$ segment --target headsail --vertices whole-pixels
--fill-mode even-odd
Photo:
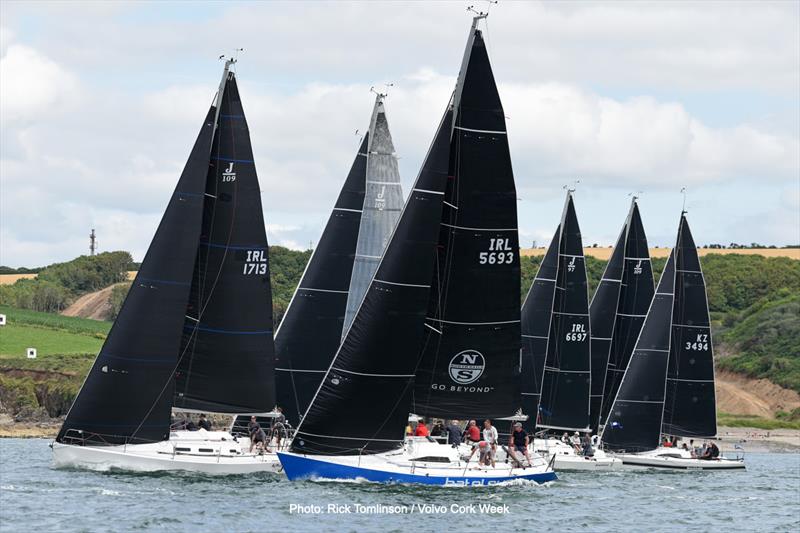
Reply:
[[[591,374],[590,333],[587,284],[583,246],[572,195],[569,191],[560,225],[558,269],[556,280],[556,288],[553,300],[546,359],[544,369],[539,410],[539,426],[554,429],[584,429],[589,427],[589,401]]]
[[[328,221],[277,331],[275,339],[277,400],[289,422],[295,426],[307,408],[340,344],[349,286],[352,274],[366,185],[365,179],[369,133],[362,142]]]
[[[401,446],[410,405],[415,366],[424,328],[424,316],[427,307],[448,166],[452,112],[448,110],[442,121],[380,264],[341,346],[332,361],[292,441],[291,450],[298,453],[344,455],[379,453]]]
[[[504,113],[481,32],[473,27],[454,102],[455,118],[450,157],[450,172],[442,212],[437,258],[437,267],[430,296],[424,347],[418,369],[412,410],[416,413],[440,417],[479,418],[510,416],[520,407],[520,275],[517,221],[517,199],[508,145]]]
[[[343,338],[353,319],[376,270],[403,206],[403,198],[397,160],[387,120],[383,94],[377,94],[368,132],[369,142],[365,151],[366,159],[366,186],[355,257],[350,284],[345,317],[341,337]]]
[[[654,287],[653,275],[647,240],[637,205],[634,200],[629,217],[626,230],[624,265],[613,330],[605,378],[600,420],[606,420],[612,402],[615,397],[639,335],[653,297]]]
[[[172,377],[180,347],[185,308],[190,289],[200,230],[216,107],[210,108],[182,174],[119,314],[59,432],[57,439],[61,443],[80,432],[80,438],[90,442],[116,444],[160,441],[168,438],[173,389]]]
[[[268,252],[259,187],[247,125],[234,73],[228,71],[222,96],[217,128],[211,152],[211,164],[205,191],[205,207],[190,296],[185,311],[184,333],[175,380],[175,406],[187,409],[231,413],[264,412],[274,407],[274,350],[272,326],[272,306]]]
[[[551,317],[559,260],[559,249],[561,229],[559,224],[523,304],[521,312],[522,362],[521,366],[522,378],[522,402],[523,412],[530,415],[525,428],[532,431],[538,422],[537,417],[542,386],[542,380],[547,352]]]
[[[681,220],[676,250],[675,301],[672,317],[672,335],[668,368],[662,433],[682,437],[713,437],[717,433],[713,350],[705,282],[695,244],[684,213]]]

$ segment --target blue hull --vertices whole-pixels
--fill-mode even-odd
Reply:
[[[492,485],[521,479],[535,482],[539,484],[557,480],[556,474],[552,471],[540,473],[521,474],[507,477],[486,477],[471,475],[468,470],[467,476],[445,477],[389,472],[373,469],[348,466],[303,456],[278,452],[279,459],[288,478],[293,481],[319,478],[347,480],[364,479],[371,482],[382,483],[400,483],[451,486],[479,486]]]

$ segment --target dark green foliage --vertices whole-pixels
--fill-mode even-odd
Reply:
[[[274,322],[276,330],[286,311],[295,289],[305,269],[306,264],[311,257],[311,250],[303,251],[295,251],[279,246],[271,246],[269,252]]]
[[[69,291],[60,285],[51,281],[36,279],[19,279],[12,285],[0,285],[0,304],[14,307],[46,312],[58,312],[67,307],[71,299],[71,295]]]
[[[131,286],[131,283],[122,283],[124,284],[119,284],[113,287],[110,297],[110,301],[111,311],[108,320],[114,321],[118,315],[124,301]]]
[[[38,274],[38,279],[51,281],[62,286],[76,296],[89,292],[97,291],[110,285],[127,280],[127,273],[132,262],[130,253],[122,251],[106,252],[93,256],[81,256],[69,262],[54,264],[47,267]]]
[[[786,289],[775,294],[776,300],[763,299],[740,313],[737,319],[729,320],[735,324],[720,334],[718,340],[729,346],[729,350],[737,354],[719,360],[718,365],[722,368],[750,375],[754,377],[767,378],[780,385],[800,391],[800,294]]]
[[[702,264],[708,287],[709,305],[711,311],[741,311],[765,297],[770,298],[778,291],[785,288],[796,292],[800,291],[800,261],[780,257],[768,258],[756,255],[712,254],[702,257]]]

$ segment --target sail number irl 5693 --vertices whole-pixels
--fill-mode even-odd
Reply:
[[[488,264],[492,265],[496,264],[500,265],[505,264],[511,264],[514,259],[514,255],[511,247],[510,247],[508,238],[491,238],[488,251],[480,252],[479,255],[479,264]]]
[[[248,275],[264,275],[267,273],[268,261],[266,250],[247,250],[247,258],[243,268],[243,274]]]

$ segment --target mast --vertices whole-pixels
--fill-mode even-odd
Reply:
[[[341,334],[343,338],[352,321],[373,276],[403,207],[403,198],[399,170],[385,109],[385,94],[377,92],[369,126],[367,149],[363,151],[366,161],[366,185],[354,262],[344,322]]]
[[[540,423],[538,427],[562,430],[587,430],[589,426],[589,411],[591,372],[590,331],[587,284],[583,246],[573,200],[573,189],[568,189],[560,226],[560,235],[558,253],[558,270],[556,278],[546,355],[539,408]]]
[[[289,422],[296,426],[307,408],[340,344],[365,195],[367,156],[369,131],[363,139],[323,232],[302,276],[275,336],[277,400]]]

